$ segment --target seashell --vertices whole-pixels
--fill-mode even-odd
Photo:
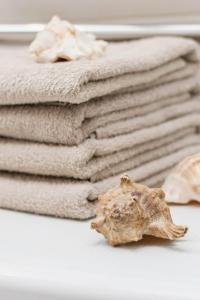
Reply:
[[[56,16],[54,16],[46,26],[43,31],[39,32],[36,36],[35,40],[31,44],[29,50],[33,59],[37,62],[43,63],[54,62],[60,59],[69,60],[76,60],[85,57],[91,58],[101,56],[104,52],[106,48],[107,44],[105,41],[97,40],[94,35],[83,32],[78,31],[72,24],[67,21],[63,20]]]
[[[178,203],[185,204],[193,200],[200,202],[200,153],[189,156],[182,160],[172,171],[167,177],[162,187],[166,195],[166,201],[172,203]]]
[[[91,227],[95,229],[105,237],[111,245],[118,245],[141,240],[144,235],[150,235],[161,238],[173,240],[183,236],[188,229],[184,226],[178,226],[173,223],[167,203],[165,201],[165,194],[160,188],[150,188],[144,185],[133,182],[127,175],[123,175],[120,181],[120,185],[110,190],[106,193],[98,198],[97,217],[91,222]]]

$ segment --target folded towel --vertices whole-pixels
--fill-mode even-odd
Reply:
[[[146,115],[141,116],[125,120],[121,120],[96,129],[96,134],[97,138],[104,139],[110,137],[135,131],[144,128],[151,126],[157,125],[163,123],[167,120],[178,117],[182,115],[189,114],[195,112],[200,111],[200,96],[197,96],[190,100],[191,101],[186,101],[180,104],[180,103],[174,105],[170,105],[166,107],[156,110]]]
[[[80,179],[87,179],[93,181],[107,177],[111,171],[111,175],[119,173],[129,168],[128,166],[134,166],[139,165],[149,160],[153,160],[163,155],[170,153],[178,148],[188,144],[189,143],[193,144],[200,141],[197,134],[193,141],[187,139],[179,144],[178,138],[186,137],[196,130],[196,126],[200,125],[200,114],[193,114],[169,121],[156,126],[147,128],[125,135],[103,140],[99,140],[91,139],[78,146],[70,147],[66,146],[42,144],[4,139],[0,139],[0,170],[29,173],[29,174],[57,176]],[[188,129],[190,127],[194,128]]]
[[[192,128],[189,132],[190,134],[185,135],[186,131],[182,131],[164,138],[142,145],[136,147],[131,149],[119,152],[111,156],[104,157],[101,159],[95,159],[86,166],[83,166],[81,175],[82,179],[88,179],[93,182],[121,173],[130,169],[135,168],[145,163],[173,153],[178,150],[185,147],[195,145],[200,145],[200,138],[195,134],[191,134]],[[69,177],[71,176],[66,176],[65,167],[59,169],[59,166],[65,166],[68,162],[63,159],[63,163],[54,157],[46,156],[38,151],[31,151],[31,145],[28,150],[22,145],[15,144],[14,142],[1,141],[0,148],[0,169],[4,171],[42,175],[53,175],[63,177]],[[185,136],[179,139],[177,135]],[[171,140],[176,137],[176,140]],[[138,152],[140,154],[134,154]]]
[[[103,170],[99,171],[91,177],[91,181],[95,182],[123,172],[127,172],[129,170],[140,166],[146,163],[163,157],[169,154],[175,153],[177,150],[186,148],[187,146],[200,145],[200,141],[199,136],[195,135],[197,134],[191,135],[191,134],[181,139],[177,139],[173,142],[171,142],[171,143],[166,140],[164,145],[153,149],[154,150],[147,151],[136,156],[132,156],[127,159],[105,168]]]
[[[67,105],[63,106],[59,105],[28,105],[6,106],[0,106],[0,134],[1,136],[33,141],[64,144],[70,145],[79,144],[93,134],[102,134],[102,130],[105,138],[107,131],[103,128],[97,131],[97,129],[110,123],[125,119],[137,117],[155,111],[168,106],[174,104],[180,103],[189,99],[195,92],[198,81],[198,77],[193,75],[188,78],[146,89],[142,91],[135,92],[122,93],[114,95],[105,96],[79,105]]]
[[[95,215],[95,200],[97,196],[115,185],[117,185],[119,180],[119,176],[114,176],[96,183],[74,181],[59,179],[26,175],[19,175],[3,173],[0,173],[0,207],[23,211],[26,211],[41,214],[46,214],[61,217],[66,217],[82,219],[90,218]],[[129,175],[137,181],[150,185],[158,186],[159,179],[167,174],[167,170],[176,164],[187,155],[191,155],[200,151],[200,145],[196,146],[193,146],[182,149],[170,155],[143,165],[128,172]]]
[[[163,76],[173,74],[173,72],[186,69],[189,64],[197,62],[198,58],[198,45],[194,41],[187,39],[174,37],[156,37],[137,41],[110,44],[105,55],[100,58],[93,60],[83,59],[78,61],[68,62],[61,62],[54,64],[37,64],[31,61],[26,47],[20,46],[11,47],[6,45],[2,45],[0,51],[0,63],[1,67],[0,80],[0,102],[5,105],[12,104],[17,104],[45,102],[58,102],[79,103],[87,101],[92,98],[102,96],[121,89],[129,87],[136,87],[149,84],[152,84]]]

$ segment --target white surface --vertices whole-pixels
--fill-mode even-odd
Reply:
[[[35,299],[52,300],[71,299],[69,300],[124,299],[138,300],[149,299],[154,300],[158,299],[189,300],[200,299],[200,206],[172,207],[172,213],[176,224],[186,224],[190,227],[187,236],[175,242],[171,242],[152,238],[147,238],[140,242],[127,246],[114,248],[107,245],[102,236],[89,229],[89,222],[72,221],[0,210],[0,300],[31,300]]]

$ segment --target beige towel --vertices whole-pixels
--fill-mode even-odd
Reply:
[[[172,105],[156,110],[155,111],[145,115],[133,118],[130,118],[126,120],[121,120],[96,129],[96,135],[98,139],[103,139],[114,136],[131,132],[148,127],[157,125],[163,123],[167,120],[175,118],[184,115],[200,111],[200,97],[199,95],[188,101],[186,100],[185,102]]]
[[[198,46],[194,41],[187,39],[175,37],[157,37],[136,41],[110,44],[105,55],[100,58],[93,60],[83,59],[78,61],[68,62],[61,62],[54,64],[38,64],[32,61],[25,46],[10,46],[2,45],[0,51],[0,63],[1,67],[0,78],[0,103],[5,105],[12,104],[16,104],[46,102],[60,102],[79,103],[87,101],[92,98],[105,95],[123,88],[151,84],[158,80],[163,76],[172,74],[177,71],[186,69],[189,63],[195,63],[199,60],[198,53]]]
[[[185,116],[159,124],[160,125],[142,129],[126,135],[116,136],[117,137],[101,140],[90,139],[78,146],[70,147],[66,146],[42,144],[4,139],[0,140],[0,170],[29,173],[31,174],[69,177],[79,179],[87,179],[96,180],[96,176],[101,178],[107,177],[107,169],[112,168],[114,173],[118,173],[125,168],[117,165],[131,157],[133,161],[137,161],[137,155],[161,146],[165,145],[165,137],[171,144],[179,137],[186,135],[185,130],[194,130],[200,123],[200,114],[193,114]],[[164,155],[175,149],[171,147],[163,147]],[[156,158],[160,151],[155,151],[152,156],[152,160]],[[147,154],[148,159],[144,156],[144,161],[148,160],[150,154]],[[197,134],[196,138],[199,143],[199,137]],[[192,126],[194,129],[187,129]],[[174,148],[177,149],[177,144]]]
[[[51,178],[37,177],[25,175],[18,175],[1,173],[0,178],[0,207],[41,214],[45,214],[60,217],[67,217],[81,219],[89,218],[95,215],[95,202],[92,201],[99,195],[115,185],[119,183],[119,176],[114,176],[96,183],[73,181]],[[139,182],[143,182],[150,185],[156,186],[162,177],[166,175],[168,170],[187,155],[190,155],[200,151],[200,146],[192,146],[180,150],[170,155],[143,165],[128,172],[129,175]]]
[[[195,134],[193,135],[190,134],[181,139],[177,139],[174,141],[170,143],[166,140],[164,145],[160,147],[154,148],[153,150],[147,151],[136,156],[132,156],[125,160],[123,160],[114,165],[108,166],[110,167],[106,166],[103,170],[99,171],[91,177],[91,181],[95,182],[123,172],[126,172],[131,169],[141,166],[146,163],[163,157],[169,154],[170,154],[174,153],[180,149],[183,149],[189,146],[198,145],[200,145],[200,136]]]
[[[92,134],[96,133],[96,129],[110,123],[124,119],[131,118],[152,112],[173,104],[180,103],[188,99],[189,101],[189,96],[193,94],[197,85],[198,79],[196,75],[188,78],[180,80],[152,88],[145,89],[144,91],[132,92],[102,97],[79,105],[52,106],[42,105],[32,105],[0,106],[0,136],[9,137],[26,140],[53,143],[57,143],[71,145],[81,143]],[[104,137],[106,137],[106,130],[104,130]]]
[[[85,166],[82,169],[81,175],[77,176],[77,178],[81,177],[81,179],[88,179],[94,182],[123,172],[137,167],[145,163],[159,158],[175,152],[180,149],[189,146],[196,145],[200,145],[200,138],[197,134],[192,134],[192,127],[187,134],[184,130],[172,135],[147,143],[137,146],[131,149],[118,152],[112,155],[103,157],[100,159],[94,159]],[[66,177],[71,177],[65,173],[62,167],[69,163],[63,159],[63,164],[58,158],[43,155],[43,157],[39,151],[31,151],[27,152],[27,149],[22,146],[18,146],[12,141],[9,142],[5,141],[5,143],[0,143],[0,170],[4,171],[33,174],[38,175],[52,175]],[[62,157],[63,156],[58,153],[58,156]],[[181,133],[182,137],[178,138]]]

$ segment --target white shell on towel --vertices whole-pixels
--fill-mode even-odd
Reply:
[[[36,36],[35,40],[31,44],[29,49],[32,57],[36,62],[44,62],[42,63],[54,62],[60,59],[69,60],[76,60],[85,57],[91,58],[101,56],[105,50],[107,44],[105,41],[97,40],[94,35],[83,32],[78,31],[72,24],[64,20],[62,20],[58,17],[54,16],[46,26],[43,31],[39,32]]]
[[[163,184],[162,188],[165,193],[165,198],[167,202],[176,203],[180,203],[184,204],[189,202],[193,200],[200,202],[200,153],[193,155],[186,158],[180,162],[168,176]]]

